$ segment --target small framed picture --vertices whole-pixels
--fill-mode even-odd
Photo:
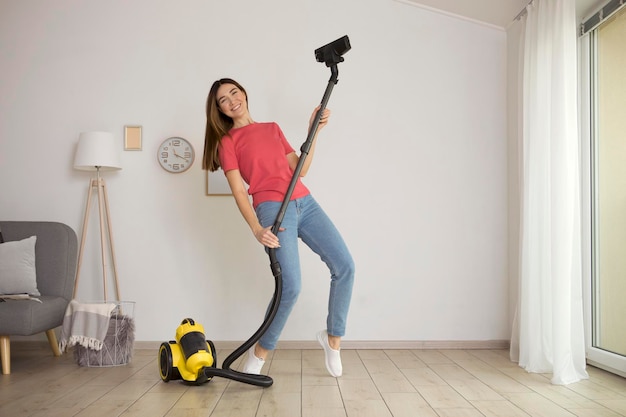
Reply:
[[[124,135],[124,150],[142,150],[142,126],[125,126]]]
[[[216,171],[212,172],[207,170],[206,183],[206,192],[208,196],[225,196],[232,195],[228,182],[224,173],[221,168]]]

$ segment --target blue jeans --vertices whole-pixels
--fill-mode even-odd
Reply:
[[[355,267],[352,257],[342,237],[329,218],[312,196],[309,195],[299,199],[292,200],[289,204],[281,225],[285,230],[278,233],[280,247],[275,252],[281,267],[283,283],[283,291],[278,310],[272,323],[259,342],[262,347],[269,350],[275,349],[277,341],[296,302],[301,289],[301,275],[298,245],[298,237],[325,262],[330,271],[330,290],[327,321],[327,330],[330,335],[345,336],[346,321],[351,298]],[[262,227],[267,227],[274,224],[281,202],[263,202],[255,210]]]

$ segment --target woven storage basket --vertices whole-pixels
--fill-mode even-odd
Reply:
[[[132,358],[134,342],[134,309],[135,303],[128,301],[117,301],[114,309],[112,312],[106,337],[101,350],[97,350],[77,345],[74,350],[74,356],[79,366],[94,367],[105,367],[125,365],[131,362]]]

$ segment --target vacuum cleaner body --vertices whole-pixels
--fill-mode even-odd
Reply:
[[[162,343],[159,350],[159,367],[161,379],[165,382],[182,379],[186,382],[194,384],[202,384],[208,382],[212,377],[205,372],[206,368],[215,367],[217,362],[215,348],[212,342],[205,339],[204,329],[202,325],[189,318],[185,318],[181,323],[176,330],[176,340]]]

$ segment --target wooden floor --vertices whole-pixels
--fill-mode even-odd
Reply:
[[[549,417],[572,416],[598,417],[626,415],[626,380],[596,368],[588,368],[590,379],[566,386],[551,386],[548,375],[529,374],[508,360],[508,352],[502,350],[343,350],[344,376],[338,380],[329,376],[324,368],[322,350],[277,350],[264,368],[274,379],[274,386],[264,389],[218,378],[200,386],[190,386],[178,381],[162,382],[157,371],[157,350],[137,350],[131,364],[112,368],[89,368],[76,365],[71,353],[55,359],[49,350],[39,347],[13,349],[12,375],[0,375],[0,416],[101,416],[198,417],[203,416],[340,417],[412,417],[427,416],[454,417],[493,416],[540,416]],[[218,351],[218,359],[226,357],[227,352]]]

